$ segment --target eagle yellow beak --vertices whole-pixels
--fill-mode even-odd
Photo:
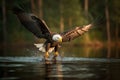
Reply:
[[[62,42],[62,38],[63,37],[59,38],[58,42]]]

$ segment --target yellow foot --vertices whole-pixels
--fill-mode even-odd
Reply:
[[[54,55],[56,57],[60,54],[57,52],[55,52]]]
[[[47,52],[46,51],[44,57],[46,61],[49,57],[49,53]]]
[[[56,57],[60,54],[57,52],[55,52],[53,58],[53,60],[56,60]]]

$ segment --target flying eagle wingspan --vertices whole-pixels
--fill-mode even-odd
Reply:
[[[25,12],[21,9],[17,7],[13,8],[13,11],[17,16],[20,21],[24,26],[24,27],[34,34],[35,36],[39,38],[43,38],[48,39],[48,36],[51,36],[51,33],[45,22],[37,17],[33,14],[30,14]]]
[[[23,10],[17,7],[16,6],[13,10],[13,11],[17,16],[20,21],[24,26],[27,29],[31,32],[36,36],[39,38],[45,38],[46,40],[44,44],[35,44],[36,47],[39,48],[40,51],[45,52],[45,53],[44,57],[46,61],[49,57],[49,53],[53,50],[55,51],[53,58],[54,59],[59,55],[58,51],[59,45],[61,42],[67,42],[72,40],[82,35],[89,30],[90,30],[93,25],[95,26],[95,24],[93,23],[90,24],[82,27],[77,27],[74,29],[61,33],[60,34],[51,32],[44,21],[35,16],[35,15],[27,13]]]
[[[81,27],[77,27],[74,29],[61,33],[62,38],[62,42],[65,42],[70,41],[82,35],[90,29],[93,25],[94,24],[90,24],[85,26],[84,25],[81,29]]]

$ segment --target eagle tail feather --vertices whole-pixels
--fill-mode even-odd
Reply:
[[[39,47],[39,51],[43,52],[47,52],[45,51],[45,47],[44,43],[39,43],[41,44],[34,44],[38,49]],[[54,49],[54,47],[53,47],[49,49],[48,52],[51,53]]]

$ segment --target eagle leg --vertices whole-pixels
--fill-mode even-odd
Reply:
[[[47,43],[45,49],[46,51],[44,56],[45,60],[48,60],[49,56],[49,55],[48,51],[50,47],[50,43]]]
[[[45,58],[46,61],[49,57],[49,53],[47,52],[49,51],[45,52],[44,58]]]
[[[55,58],[59,55],[58,50],[58,46],[59,45],[55,46],[55,52],[53,58],[53,59],[57,59]]]

